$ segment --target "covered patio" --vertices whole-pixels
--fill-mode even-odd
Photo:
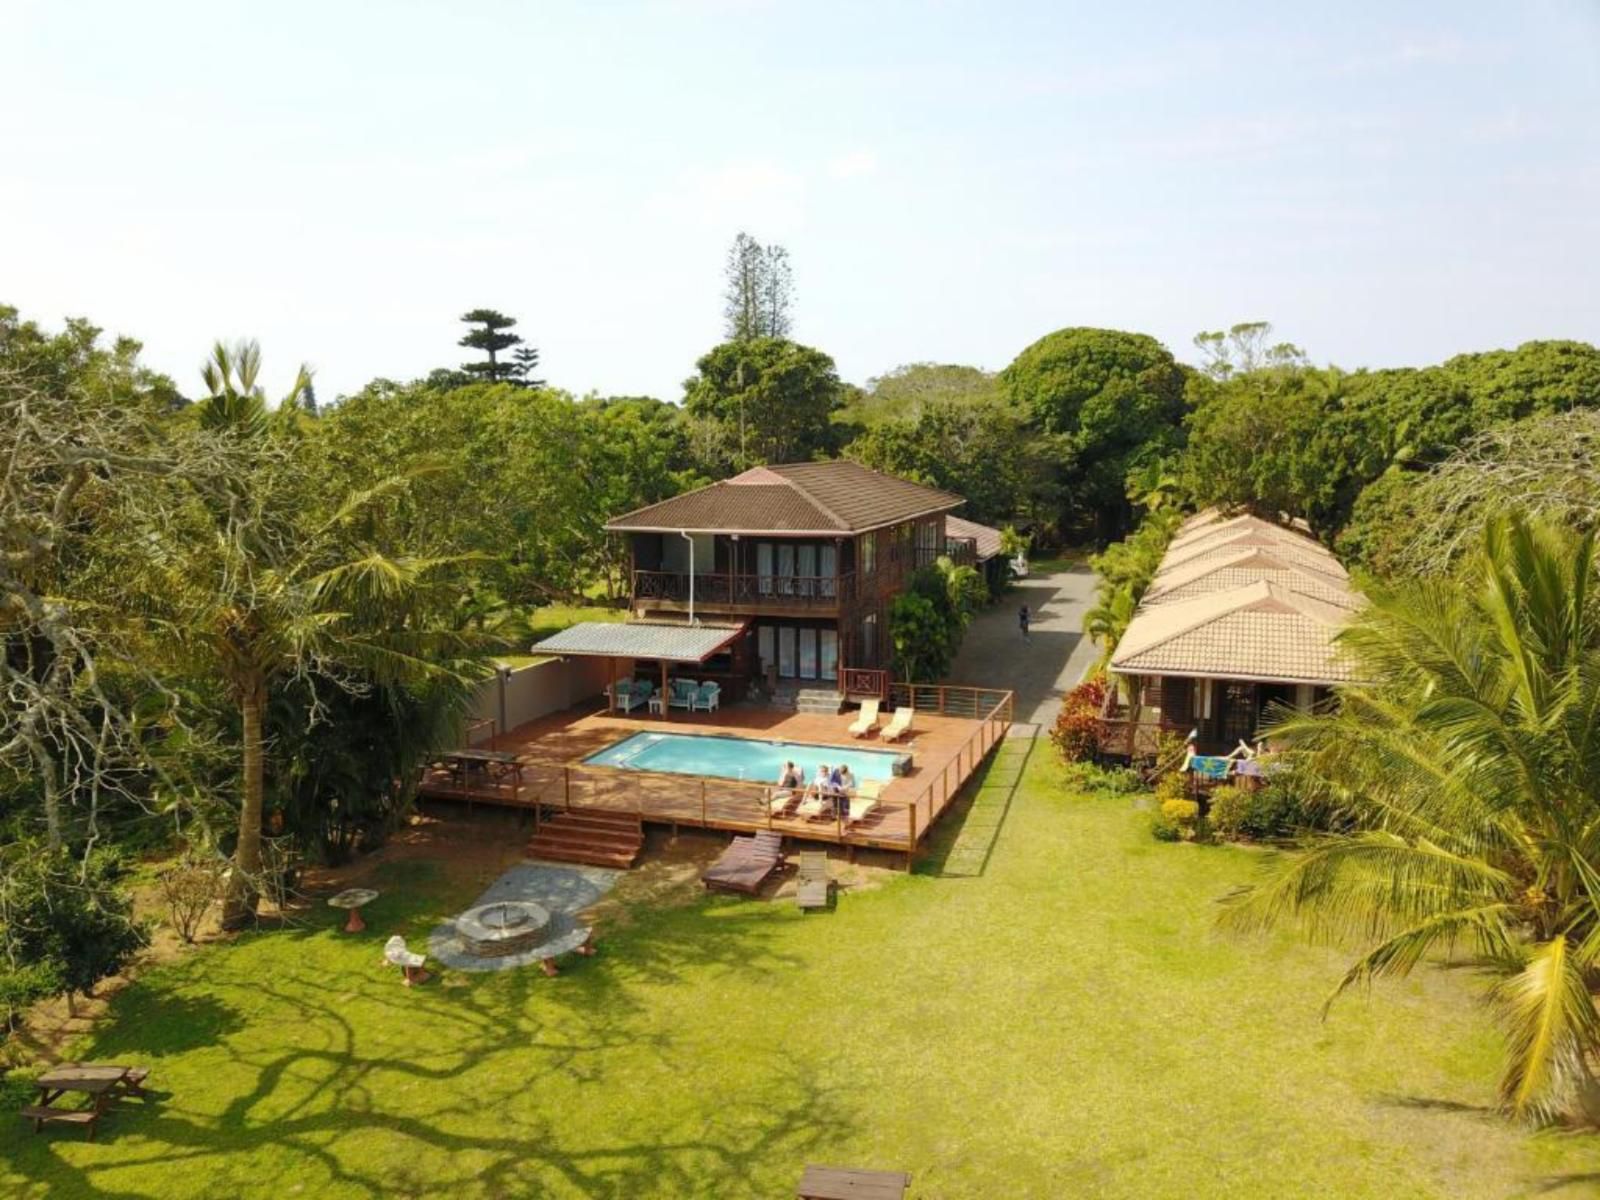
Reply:
[[[733,700],[739,697],[737,687],[722,688],[724,679],[731,683],[747,674],[745,640],[749,630],[749,621],[699,622],[632,621],[624,623],[580,622],[532,646],[533,654],[606,660],[610,677],[606,692],[607,712],[628,711],[637,706],[629,688],[643,663],[654,663],[660,677],[658,686],[652,680],[651,699],[644,703],[654,715],[671,718],[673,708],[696,709],[694,703],[675,704],[672,683],[674,669],[704,666],[714,658],[726,659],[709,679],[704,669],[696,672],[696,684],[715,682],[718,695],[725,689]]]

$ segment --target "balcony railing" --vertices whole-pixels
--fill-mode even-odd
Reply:
[[[690,575],[686,573],[638,570],[633,574],[633,596],[635,601],[650,600],[687,604],[690,598],[690,582],[692,577],[695,603],[781,607],[806,606],[831,609],[854,598],[854,573],[824,576],[736,574],[719,573]]]

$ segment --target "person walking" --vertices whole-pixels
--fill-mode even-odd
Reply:
[[[1018,620],[1021,634],[1024,640],[1029,640],[1030,620],[1030,614],[1028,606],[1025,604],[1018,609]]]

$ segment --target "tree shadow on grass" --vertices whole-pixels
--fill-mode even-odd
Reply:
[[[536,1108],[540,1080],[608,1088],[608,1068],[620,1060],[671,1079],[683,1054],[675,1032],[635,1018],[647,1007],[635,990],[734,975],[792,973],[803,964],[773,947],[787,914],[757,902],[705,902],[638,913],[611,938],[602,932],[599,957],[567,959],[555,980],[532,968],[482,975],[446,972],[442,981],[407,990],[380,962],[383,928],[353,937],[337,931],[343,914],[329,913],[276,931],[252,933],[151,973],[118,999],[85,1057],[150,1064],[160,1100],[120,1106],[102,1126],[100,1144],[81,1151],[47,1136],[17,1142],[13,1165],[39,1197],[118,1196],[96,1182],[104,1171],[158,1166],[184,1189],[185,1172],[196,1171],[192,1194],[267,1193],[323,1175],[344,1188],[373,1196],[436,1193],[462,1187],[490,1195],[534,1191],[534,1176],[581,1195],[628,1195],[660,1188],[694,1195],[711,1176],[738,1186],[775,1146],[796,1155],[824,1133],[813,1113],[826,1112],[830,1122],[851,1119],[846,1096],[833,1095],[772,1050],[770,1099],[723,1119],[711,1097],[693,1138],[563,1147],[548,1117]],[[431,872],[408,864],[386,881],[394,898],[385,923],[416,931],[464,901]],[[369,1149],[374,1134],[396,1140],[380,1154]],[[295,1165],[271,1179],[284,1149]]]
[[[964,787],[930,834],[927,850],[917,866],[917,872],[943,878],[975,878],[985,875],[1036,744],[1036,738],[1007,738]]]

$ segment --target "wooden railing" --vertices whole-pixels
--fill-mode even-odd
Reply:
[[[979,719],[998,707],[1003,707],[1005,720],[1008,726],[1013,717],[1014,695],[1010,690],[938,684],[915,684],[896,682],[890,686],[890,698],[896,706],[910,703],[917,710],[943,715]]]
[[[910,828],[910,848],[908,852],[908,869],[916,854],[919,832],[928,830],[947,807],[976,767],[1005,736],[1012,723],[1014,708],[1014,694],[1010,691],[941,685],[897,684],[891,689],[895,693],[917,699],[918,711],[932,710],[945,715],[963,715],[968,705],[990,700],[995,702],[983,712],[979,727],[911,802],[909,814]],[[941,706],[954,704],[958,712],[946,707],[935,708],[925,701],[930,700]]]
[[[657,600],[687,604],[690,598],[690,582],[692,578],[694,600],[699,603],[762,606],[812,606],[830,609],[854,598],[854,573],[820,576],[709,573],[705,574],[638,570],[633,573],[633,600]]]
[[[887,699],[889,691],[889,673],[884,670],[848,667],[841,667],[838,673],[839,690],[848,699],[874,698]]]

